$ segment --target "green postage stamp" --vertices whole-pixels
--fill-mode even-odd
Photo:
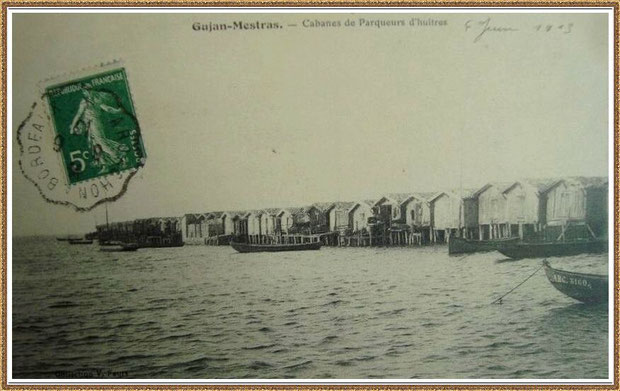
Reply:
[[[45,93],[49,105],[51,118],[56,135],[57,145],[62,155],[64,168],[69,184],[73,184],[101,176],[117,173],[144,165],[146,157],[124,67],[47,87]]]
[[[20,170],[33,183],[46,201],[58,204],[71,205],[79,211],[87,211],[104,202],[118,199],[126,190],[129,181],[146,162],[146,155],[141,130],[129,85],[126,67],[119,62],[111,62],[45,81],[40,84],[40,97],[32,106],[31,111],[17,129],[17,140],[20,151]]]

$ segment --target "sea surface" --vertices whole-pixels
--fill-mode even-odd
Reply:
[[[502,304],[490,304],[534,273],[541,266],[541,259],[510,261],[497,252],[450,258],[445,246],[414,248],[323,248],[319,251],[264,254],[239,254],[229,247],[186,246],[182,248],[141,249],[134,253],[107,253],[98,251],[98,245],[73,245],[50,238],[17,238],[13,242],[12,378],[165,378],[210,379],[254,378],[352,379],[371,378],[398,379],[591,379],[608,377],[608,307],[581,304],[552,288],[542,269],[502,300]],[[573,271],[581,267],[606,273],[607,255],[586,255],[577,257],[550,258],[551,265]]]

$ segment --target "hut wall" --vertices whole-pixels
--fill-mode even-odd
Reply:
[[[581,185],[577,183],[562,182],[546,193],[546,221],[548,225],[562,225],[569,221],[585,221],[586,213],[585,191]]]
[[[401,219],[401,207],[388,199],[384,198],[375,204],[375,208],[377,209],[377,213],[378,217],[381,221],[386,222],[396,221]]]
[[[478,224],[482,225],[502,223],[506,222],[506,215],[505,211],[506,207],[506,200],[498,188],[494,186],[491,186],[478,196]]]
[[[247,219],[248,228],[247,229],[247,233],[250,235],[259,235],[263,234],[261,224],[261,215],[254,214],[250,214]]]
[[[466,228],[476,228],[478,225],[479,214],[478,201],[476,198],[468,198],[463,200],[463,221]]]
[[[460,228],[461,221],[460,216],[460,201],[458,198],[445,194],[443,194],[435,199],[432,204],[432,224],[434,229],[442,230],[449,229],[455,229]]]
[[[329,213],[330,231],[336,231],[341,229],[345,229],[349,227],[349,220],[347,211],[340,208],[332,208]]]
[[[373,216],[372,208],[366,204],[362,203],[354,206],[354,208],[350,211],[349,215],[350,219],[350,225],[351,229],[355,232],[359,231],[363,229],[368,229],[368,218]]]
[[[604,187],[590,188],[586,190],[587,199],[586,200],[586,221],[594,233],[598,237],[608,237],[608,186]]]
[[[430,226],[430,222],[431,218],[429,204],[425,201],[415,198],[403,204],[400,208],[395,208],[400,210],[400,219],[406,224],[412,226],[425,227]]]
[[[234,232],[234,223],[231,215],[227,214],[224,214],[221,218],[222,222],[223,232],[226,235],[232,235]]]
[[[213,218],[208,220],[207,219],[208,231],[208,236],[211,237],[221,235],[224,233],[223,227],[220,220],[218,219]]]
[[[310,226],[313,232],[323,232],[327,230],[327,214],[318,208],[313,206],[314,207],[309,208],[307,212],[310,220]]]
[[[287,211],[283,211],[285,212],[281,212],[278,216],[278,230],[282,233],[288,233],[291,228],[293,227],[294,223],[294,219],[291,213]]]
[[[275,217],[267,213],[261,215],[261,227],[263,231],[262,234],[265,235],[273,235],[275,230],[274,231],[275,223]]]
[[[504,193],[506,200],[506,220],[511,224],[516,224],[520,223],[525,224],[537,224],[539,221],[539,198],[534,189],[524,187],[520,184],[517,184],[508,191]]]

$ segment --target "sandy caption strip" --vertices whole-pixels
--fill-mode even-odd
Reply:
[[[129,180],[146,161],[146,153],[127,78],[127,72],[120,62],[115,62],[50,80],[41,84],[42,94],[41,99],[33,104],[31,112],[19,127],[17,137],[20,148],[20,167],[25,176],[34,183],[43,197],[49,202],[73,206],[77,211],[86,211],[103,202],[116,200],[125,192]]]

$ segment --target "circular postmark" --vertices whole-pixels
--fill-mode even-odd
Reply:
[[[117,62],[58,79],[49,80],[43,85],[41,98],[32,105],[30,114],[20,125],[17,131],[17,139],[19,146],[21,171],[38,189],[42,196],[49,202],[74,206],[79,211],[86,211],[103,202],[116,200],[125,192],[128,182],[145,163],[146,157],[140,129],[128,84],[125,69]]]

